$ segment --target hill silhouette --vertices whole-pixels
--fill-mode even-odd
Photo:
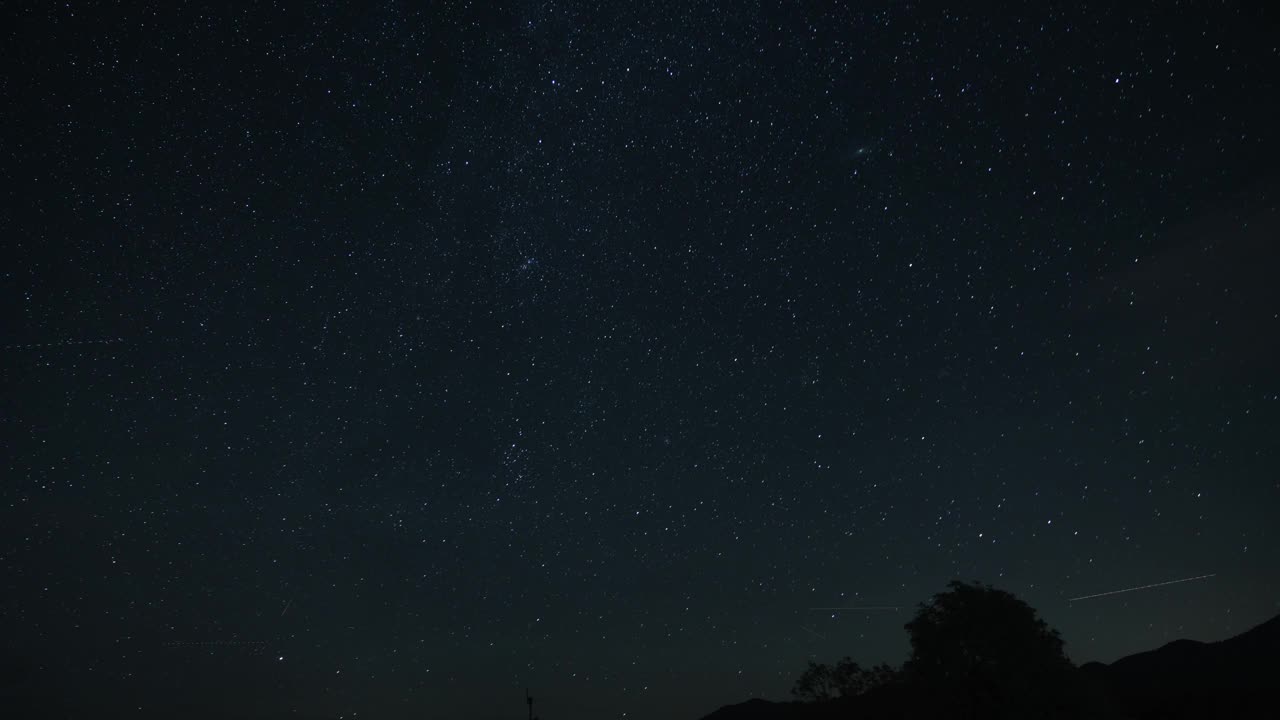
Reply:
[[[900,687],[884,687],[874,689],[861,696],[836,698],[826,702],[776,702],[760,699],[752,699],[742,703],[723,707],[706,716],[701,720],[847,720],[851,718],[885,719],[894,718],[913,718],[918,716],[908,712],[907,708],[914,705],[905,694],[906,690]]]
[[[1241,634],[1218,642],[1206,643],[1183,639],[1171,642],[1157,649],[1124,657],[1108,665],[1090,663],[1080,670],[1110,698],[1125,716],[1145,720],[1149,718],[1204,718],[1265,717],[1260,711],[1275,706],[1275,680],[1280,677],[1280,615]]]
[[[1109,664],[1094,662],[1084,664],[1059,680],[1078,702],[1068,707],[1046,707],[1033,716],[1063,718],[1099,718],[1111,720],[1170,720],[1254,718],[1270,717],[1277,703],[1275,684],[1280,675],[1280,615],[1239,635],[1217,642],[1207,643],[1186,639],[1176,640],[1157,649],[1127,656]],[[971,708],[927,697],[930,691],[905,674],[898,681],[857,696],[839,697],[823,702],[774,702],[758,699],[720,708],[702,720],[823,720],[841,718],[912,720],[917,718],[982,717]]]

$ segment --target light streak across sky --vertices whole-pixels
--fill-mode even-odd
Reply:
[[[900,608],[896,606],[854,606],[852,607],[810,607],[809,610],[836,611],[895,611]]]
[[[1168,581],[1112,591],[1076,597],[1068,599],[1068,602],[1095,598],[1147,589],[1208,578],[1215,577],[1216,573],[1193,577]]]
[[[821,640],[826,640],[827,638],[825,636],[810,628],[802,625],[801,628],[812,635]]]

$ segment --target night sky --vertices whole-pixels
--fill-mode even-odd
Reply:
[[[912,608],[954,579],[986,581],[1019,595],[1061,632],[1073,661],[1110,660],[1182,637],[1222,640],[1280,612],[1280,136],[1278,12],[1262,3],[1041,4],[1013,11],[917,4],[583,3],[527,2],[197,5],[179,2],[6,4],[2,14],[0,337],[0,615],[5,683],[108,718],[523,718],[527,686],[543,719],[694,717],[753,696],[782,699],[806,661],[902,662]],[[1070,598],[1195,577],[1186,582],[1078,601]]]

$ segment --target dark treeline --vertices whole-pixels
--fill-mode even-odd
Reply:
[[[1008,592],[985,585],[956,582],[921,606],[906,627],[912,652],[901,668],[883,664],[863,668],[847,656],[831,664],[809,662],[792,687],[794,702],[778,703],[756,700],[720,709],[705,720],[763,720],[849,718],[872,720],[1011,720],[1018,719],[1071,720],[1079,718],[1154,720],[1158,718],[1249,718],[1270,716],[1264,710],[1277,703],[1269,686],[1280,673],[1280,617],[1221,643],[1178,642],[1107,665],[1092,662],[1078,668],[1067,658],[1060,634],[1048,626],[1029,605]]]

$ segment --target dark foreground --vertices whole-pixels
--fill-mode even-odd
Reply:
[[[812,703],[767,701],[756,699],[718,709],[703,720],[769,720],[857,718],[861,720],[912,720],[928,718],[1088,718],[1146,720],[1275,718],[1280,702],[1280,616],[1237,636],[1214,644],[1181,639],[1149,652],[1128,656],[1108,665],[1092,662],[1075,669],[1058,695],[1036,706],[1020,705],[1016,711],[998,697],[986,696],[971,687],[967,698],[949,702],[930,697],[902,682],[878,688],[859,696]]]

